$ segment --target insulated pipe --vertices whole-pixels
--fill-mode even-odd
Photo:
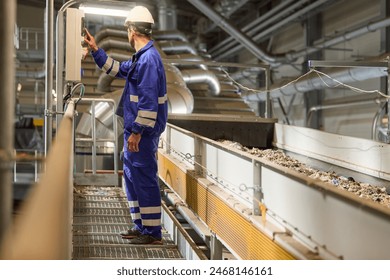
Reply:
[[[2,135],[0,138],[0,223],[0,241],[4,239],[5,232],[11,224],[12,218],[12,205],[13,201],[12,186],[12,167],[11,163],[14,153],[14,93],[15,95],[14,86],[15,81],[14,74],[15,59],[14,46],[14,39],[16,11],[16,1],[0,1],[0,58],[1,62],[0,77],[1,84],[0,91],[0,117],[2,126],[1,131]]]
[[[318,49],[324,49],[345,41],[347,41],[365,34],[369,32],[373,32],[379,29],[384,28],[390,26],[390,17],[373,23],[371,23],[363,27],[345,33],[341,35],[321,43],[316,44],[312,46],[307,47],[303,50],[287,54],[287,59],[292,60],[305,56],[318,51]]]
[[[161,30],[157,31],[153,31],[152,36],[152,38],[159,41],[162,40],[166,40],[179,41],[188,42],[188,40],[185,34],[177,30]]]
[[[219,95],[221,91],[221,87],[218,79],[214,72],[208,70],[196,69],[191,69],[187,70],[182,70],[181,73],[183,80],[187,83],[185,84],[202,83],[207,83],[211,92],[211,93],[214,97]]]
[[[159,0],[161,1],[157,1],[158,9],[159,29],[162,30],[172,30],[177,29],[177,23],[176,6],[174,5],[174,1],[170,0]]]
[[[166,42],[159,42],[159,46],[162,51],[167,52],[185,52],[197,55],[198,53],[195,47],[187,42],[175,41],[168,41]]]
[[[213,10],[207,3],[202,0],[186,0],[189,2],[206,15],[210,19],[216,23],[217,25],[228,33],[235,39],[239,42],[260,60],[265,61],[269,63],[277,63],[278,59],[274,57],[271,57],[260,49],[255,41],[253,40],[226,21],[223,17]]]
[[[168,59],[173,59],[187,61],[197,61],[201,62],[205,61],[204,58],[198,55],[190,54],[173,54],[169,55],[166,55],[165,58]],[[202,69],[207,70],[208,70],[208,67],[205,65],[200,63],[196,65],[193,66],[196,66]],[[180,63],[179,64],[180,66]]]
[[[112,37],[126,38],[126,39],[128,38],[128,34],[127,30],[116,29],[112,28],[104,28],[100,30],[96,33],[95,38],[96,43],[98,43],[102,41],[107,37]]]
[[[153,30],[152,37],[155,40],[171,40],[187,42],[189,41],[184,33],[177,30]],[[125,30],[118,29],[112,28],[103,28],[96,33],[95,38],[96,42],[98,43],[108,37],[115,37],[127,39],[128,37],[128,32]]]
[[[113,48],[127,51],[131,52],[133,51],[128,41],[123,41],[110,39],[106,39],[102,41],[100,41],[98,46],[106,51]]]
[[[116,60],[120,62],[129,60],[133,54],[134,53],[127,53],[129,54],[123,53],[118,53],[114,51],[106,51],[107,55]]]
[[[191,114],[193,110],[194,106],[194,100],[193,96],[191,92],[187,87],[183,87],[179,85],[172,83],[167,83],[168,101],[168,109],[169,113],[182,114]]]
[[[111,92],[111,84],[115,78],[109,75],[108,75],[104,72],[102,72],[99,77],[99,78],[97,82],[97,89],[100,91],[107,92]]]

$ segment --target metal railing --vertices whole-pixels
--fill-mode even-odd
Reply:
[[[21,178],[22,177],[18,171],[18,166],[22,165],[26,165],[33,166],[33,179],[31,182],[38,182],[39,174],[41,170],[41,164],[43,155],[42,154],[39,150],[33,150],[23,149],[21,150],[15,150],[15,160],[13,166],[13,183],[17,183],[21,181],[25,182],[26,180],[23,181]],[[32,179],[32,178],[29,177],[28,179]]]
[[[102,185],[118,185],[118,133],[117,116],[115,113],[116,105],[115,100],[111,99],[93,98],[82,98],[79,103],[84,103],[91,104],[90,120],[91,130],[91,137],[75,137],[76,150],[79,143],[88,143],[91,147],[91,161],[92,167],[91,174],[86,175],[85,173],[75,173],[75,183],[82,185],[89,184]],[[111,143],[113,150],[113,165],[114,169],[111,177],[108,173],[98,174],[102,172],[97,170],[97,159],[99,155],[97,148],[99,145],[104,147],[105,143]],[[99,130],[97,127],[100,112],[97,108],[99,104],[105,104],[110,107],[111,114],[106,118],[112,118],[112,127],[113,133],[112,137],[102,137],[99,134]]]
[[[19,30],[19,49],[24,50],[44,50],[44,29],[42,28],[29,28],[21,27]]]

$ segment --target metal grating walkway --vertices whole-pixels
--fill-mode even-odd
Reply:
[[[108,259],[178,259],[183,259],[177,247],[170,238],[169,234],[163,231],[163,239],[164,245],[130,245],[127,240],[121,238],[117,233],[130,227],[132,222],[129,213],[127,200],[121,188],[109,186],[76,186],[74,189],[73,228],[73,260],[88,260],[97,259],[101,260]]]

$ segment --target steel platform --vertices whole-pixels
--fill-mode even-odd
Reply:
[[[159,259],[183,259],[177,247],[174,243],[165,229],[163,228],[163,245],[130,245],[127,240],[121,238],[119,232],[131,227],[132,223],[126,197],[121,188],[113,186],[74,186],[73,225],[73,248],[72,259],[77,260],[113,260],[132,259],[136,260]]]

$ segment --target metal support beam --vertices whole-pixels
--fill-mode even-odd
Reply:
[[[44,137],[45,154],[46,156],[52,141],[52,101],[53,79],[53,59],[54,33],[53,29],[54,17],[54,0],[46,0],[46,13],[45,20],[46,18],[45,43],[45,67],[46,71],[45,84],[45,126]]]
[[[2,135],[0,138],[0,152],[5,158],[1,158],[0,171],[0,240],[3,239],[5,231],[11,222],[12,214],[12,164],[9,163],[13,157],[14,129],[14,82],[15,76],[14,61],[15,57],[14,50],[14,34],[16,11],[16,1],[0,1],[0,55],[1,65],[5,66],[0,69],[0,80],[2,84],[0,88],[0,107],[1,131]]]
[[[305,22],[305,29],[304,36],[306,47],[312,47],[316,40],[322,38],[322,13],[308,18]],[[323,97],[322,90],[313,90],[304,93],[305,115],[307,115],[311,107],[316,106],[321,106]],[[319,60],[323,58],[323,51],[321,50],[311,53],[305,55],[305,62],[302,68],[302,75],[308,71],[308,67],[306,61],[315,59]],[[320,129],[322,126],[322,112],[318,111],[311,119],[311,123],[307,123],[306,125],[311,128]]]
[[[215,234],[212,234],[211,237],[210,242],[211,240],[210,249],[210,259],[213,260],[222,260],[223,254],[222,255],[223,247],[221,241],[219,241]]]
[[[56,92],[57,96],[56,109],[57,112],[62,112],[63,110],[64,83],[64,71],[65,67],[64,62],[64,46],[65,42],[64,37],[64,11],[59,11],[57,15],[56,30]],[[62,115],[57,113],[56,118],[56,127],[59,127],[60,123],[62,119]]]

